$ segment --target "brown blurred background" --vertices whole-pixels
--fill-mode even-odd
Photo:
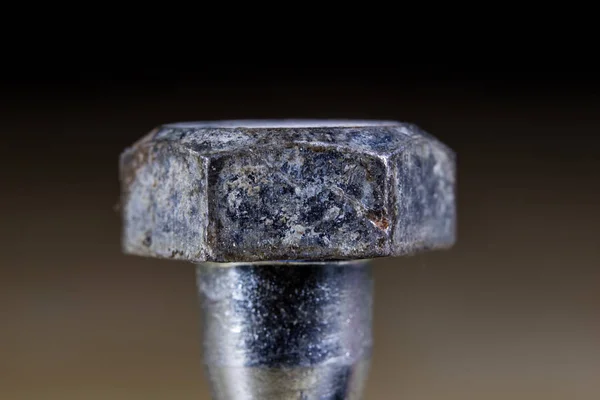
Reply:
[[[451,250],[402,259],[376,260],[375,356],[365,399],[455,400],[583,400],[600,398],[600,313],[599,163],[600,100],[593,74],[541,72],[536,66],[527,72],[453,69],[446,65],[397,65],[345,68],[332,67],[280,69],[255,65],[210,66],[180,62],[169,69],[151,69],[70,71],[19,78],[7,75],[1,91],[0,191],[0,399],[13,400],[178,400],[209,399],[201,359],[201,331],[192,264],[127,257],[120,252],[117,163],[120,151],[160,123],[179,121],[231,118],[382,118],[416,122],[456,150],[458,157],[459,243]]]

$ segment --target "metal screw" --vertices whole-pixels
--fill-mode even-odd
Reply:
[[[369,369],[373,341],[371,329],[373,293],[370,259],[411,254],[418,251],[447,248],[455,242],[455,155],[447,146],[415,125],[390,121],[330,121],[223,121],[161,125],[121,154],[120,175],[122,184],[123,248],[127,254],[189,261],[197,264],[197,285],[203,309],[204,357],[214,399],[295,399],[360,399]]]

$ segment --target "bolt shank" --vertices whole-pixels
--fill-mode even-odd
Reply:
[[[372,344],[372,318],[373,286],[370,263],[363,261],[343,262],[292,262],[220,264],[212,263],[199,264],[197,268],[197,280],[203,313],[204,358],[214,398],[218,400],[317,400],[361,399],[364,383],[368,373]]]

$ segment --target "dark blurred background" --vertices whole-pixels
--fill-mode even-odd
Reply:
[[[414,257],[376,260],[375,356],[365,399],[472,400],[598,399],[600,395],[600,302],[599,177],[600,87],[594,73],[572,68],[548,70],[549,64],[516,67],[478,64],[355,65],[349,60],[343,64],[302,67],[289,63],[242,64],[243,59],[219,66],[183,59],[151,59],[137,67],[58,68],[26,73],[16,68],[2,75],[0,98],[0,247],[0,400],[109,400],[209,399],[201,359],[201,332],[193,265],[125,256],[120,251],[120,219],[115,209],[119,194],[117,166],[120,151],[159,124],[178,121],[250,118],[354,118],[393,119],[417,123],[456,150],[458,158],[458,242],[453,249]]]

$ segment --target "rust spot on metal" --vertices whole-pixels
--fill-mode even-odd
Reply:
[[[150,150],[149,146],[140,146],[142,147],[133,148],[126,152],[123,156],[121,164],[122,164],[122,178],[123,184],[127,187],[132,184],[136,177],[138,171],[142,166],[146,164],[149,158],[149,154]]]
[[[380,213],[376,213],[371,211],[367,213],[367,217],[373,225],[380,229],[384,231],[388,229],[390,224],[388,219],[384,216],[380,215]]]
[[[155,128],[147,134],[137,141],[122,154],[120,162],[122,171],[121,179],[125,189],[134,182],[138,170],[150,160],[150,152],[154,138],[160,130],[160,128]]]
[[[389,226],[389,222],[386,218],[382,218],[378,220],[371,220],[375,226],[382,230],[387,230]]]

